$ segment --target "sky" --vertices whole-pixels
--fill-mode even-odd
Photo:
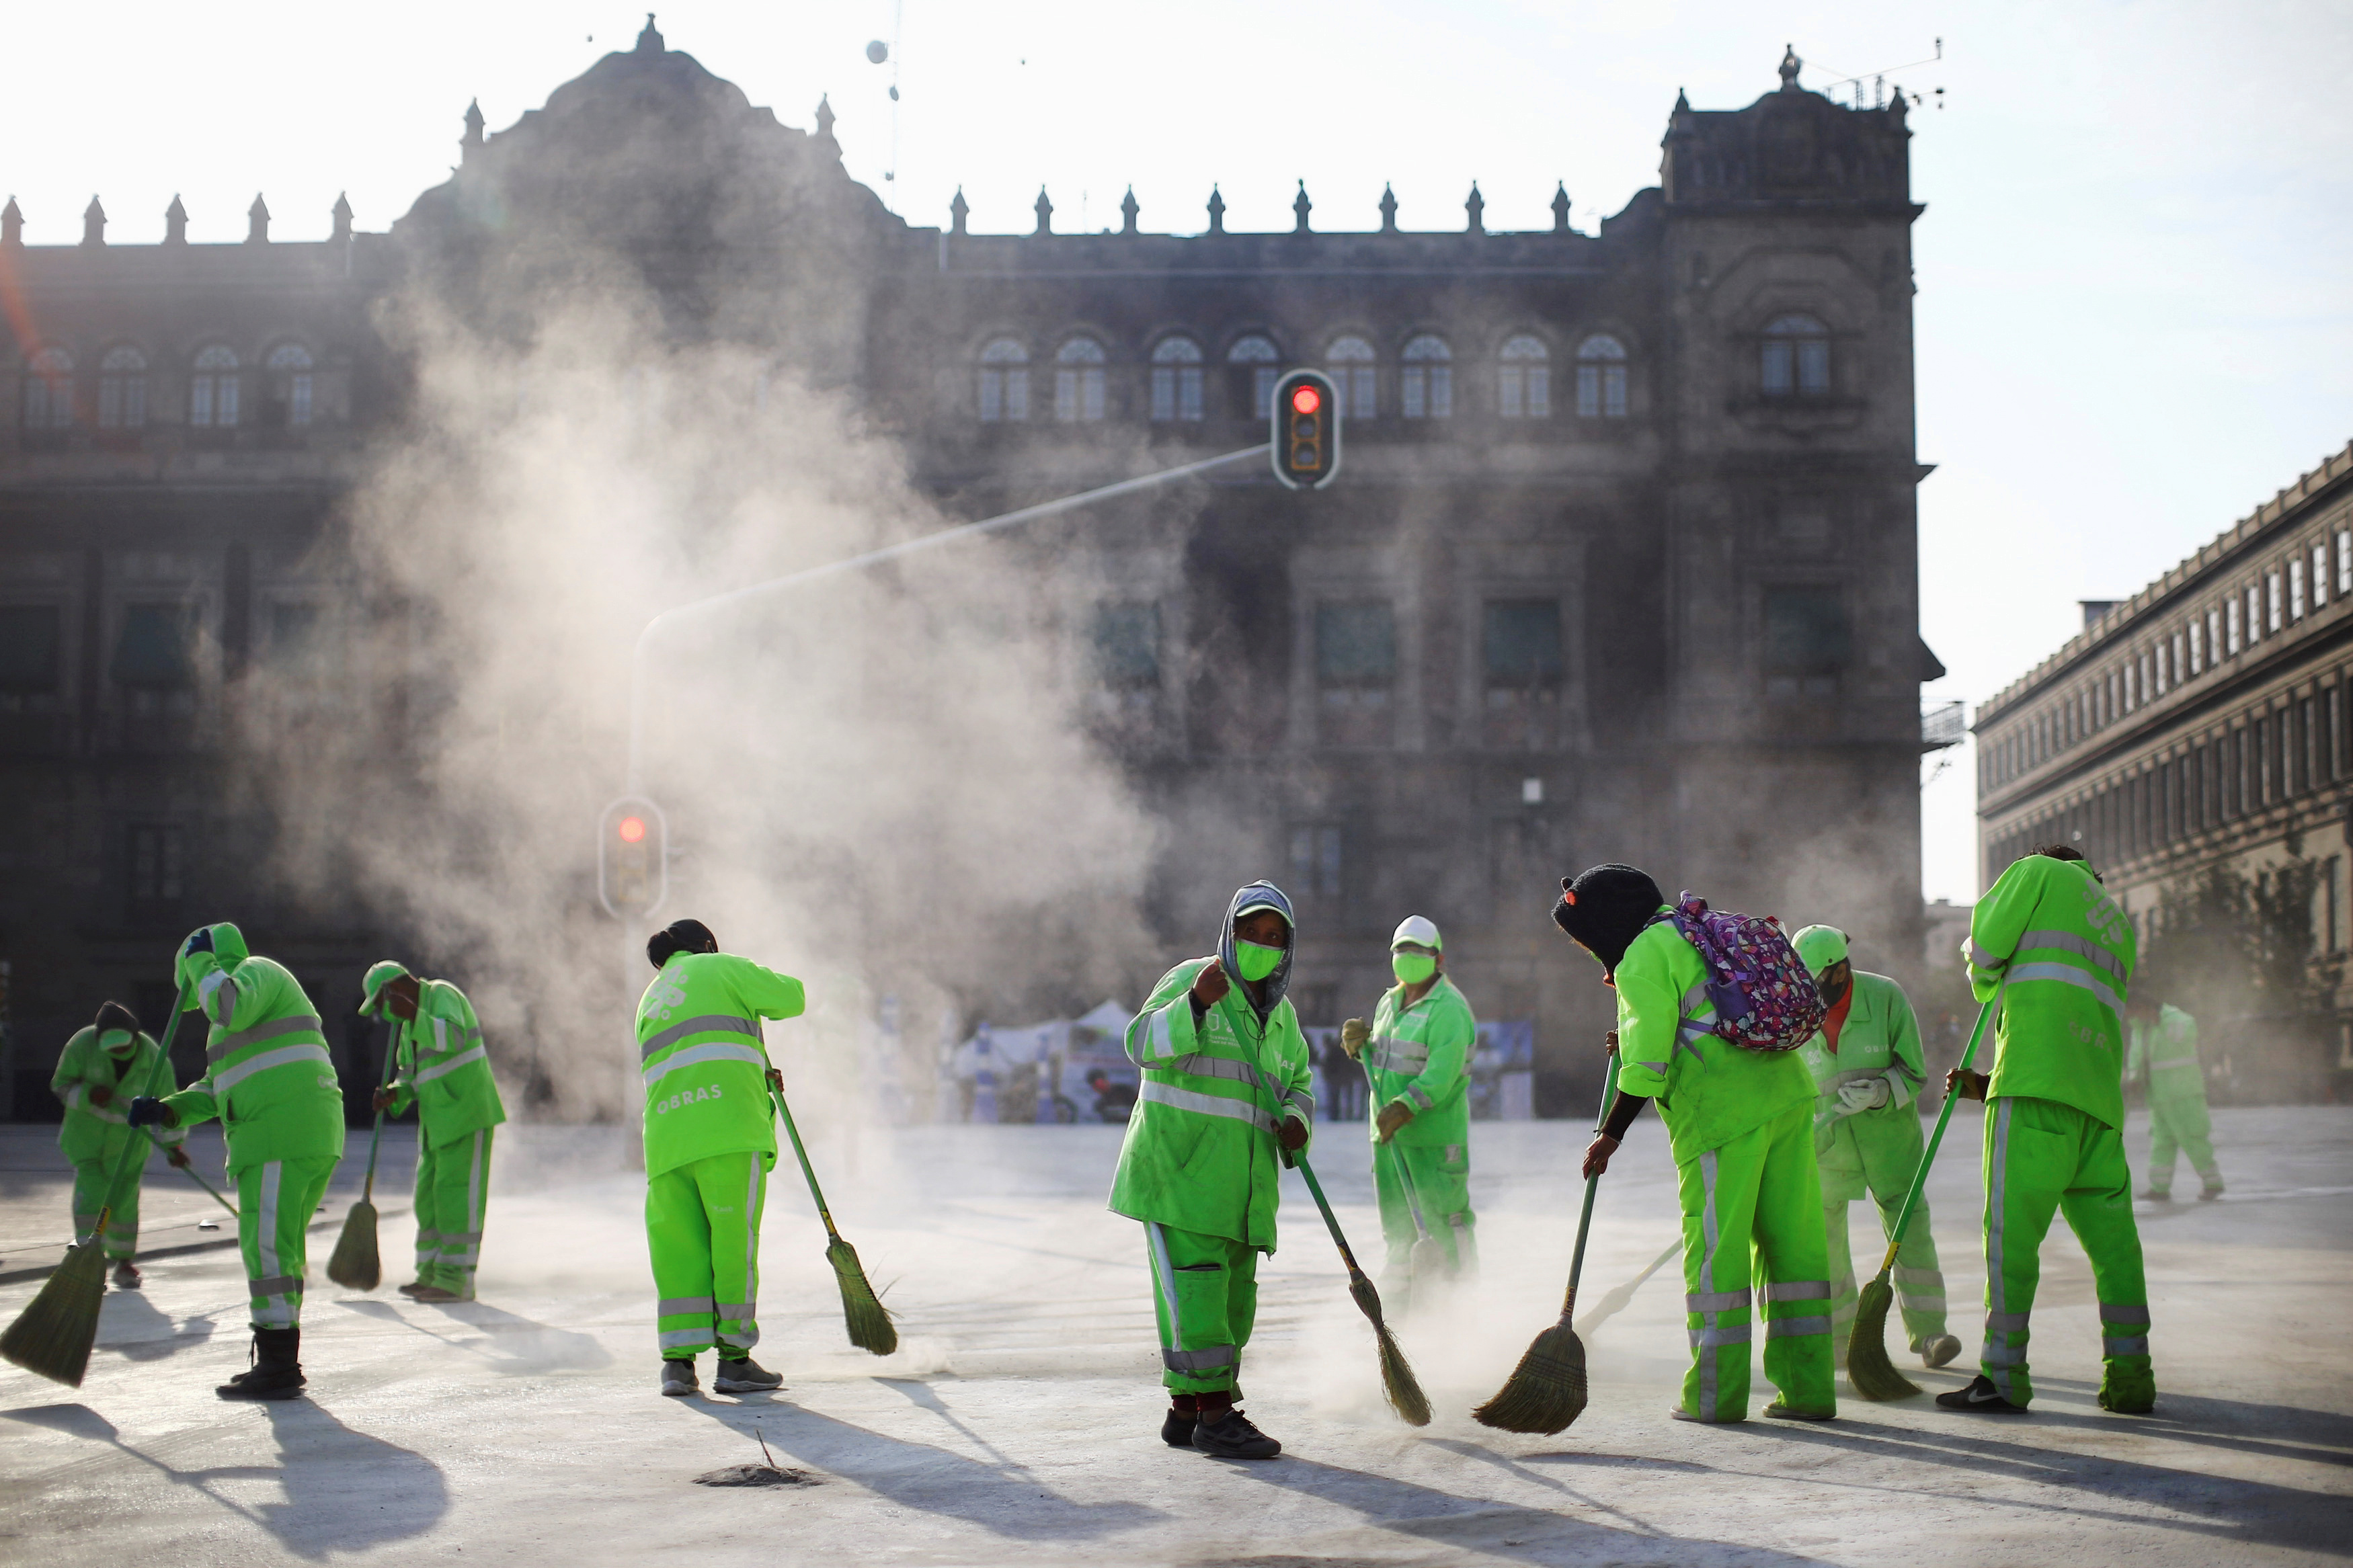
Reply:
[[[2126,597],[2353,438],[2353,5],[2296,3],[1792,4],[1522,0],[1186,0],[1187,4],[944,0],[697,1],[659,13],[666,40],[803,127],[828,95],[849,169],[913,222],[939,225],[961,186],[976,231],[1027,231],[1042,184],[1062,229],[1112,226],[1132,185],[1145,229],[1198,232],[1215,181],[1234,230],[1286,228],[1303,179],[1320,228],[1375,227],[1383,184],[1395,187],[1402,227],[1457,229],[1474,178],[1492,229],[1547,226],[1556,181],[1584,230],[1656,179],[1658,142],[1678,88],[1700,109],[1738,108],[1773,87],[1784,44],[1794,44],[1812,89],[1883,70],[1927,101],[1914,116],[1919,455],[1937,469],[1920,488],[1923,634],[1950,671],[1923,700],[1980,702],[2028,670],[2080,626],[2079,599]],[[639,30],[644,13],[597,3],[410,1],[396,8],[250,3],[228,10],[124,0],[108,7],[24,7],[9,23],[16,69],[0,104],[0,193],[19,200],[29,243],[71,243],[96,193],[116,243],[154,242],[176,193],[196,242],[238,240],[258,191],[281,239],[323,238],[336,195],[347,193],[362,230],[382,230],[454,163],[466,104],[478,99],[493,133]],[[1974,898],[1974,764],[1965,747],[1923,790],[1927,897]],[[885,65],[868,62],[871,40],[895,46]]]

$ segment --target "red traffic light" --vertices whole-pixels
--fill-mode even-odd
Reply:
[[[1294,388],[1291,399],[1293,409],[1301,415],[1314,415],[1321,407],[1322,400],[1318,390],[1311,384],[1300,384]]]
[[[646,825],[640,817],[634,816],[622,817],[617,826],[617,835],[624,843],[633,844],[640,842],[646,837]]]

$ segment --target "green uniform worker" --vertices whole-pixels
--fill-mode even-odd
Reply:
[[[228,1173],[237,1188],[239,1241],[248,1279],[254,1335],[253,1367],[216,1390],[224,1399],[293,1398],[305,1384],[299,1356],[308,1229],[344,1146],[344,1103],[318,1014],[290,971],[267,957],[251,956],[237,926],[224,923],[197,929],[180,949],[177,978],[209,1024],[206,1073],[189,1087],[160,1101],[144,1098],[133,1103],[132,1123],[160,1119],[165,1126],[187,1126],[218,1116],[226,1133]]]
[[[391,1020],[397,1077],[375,1093],[375,1109],[397,1116],[416,1103],[420,1116],[415,1200],[417,1279],[400,1289],[419,1301],[474,1300],[494,1129],[506,1119],[475,1011],[459,988],[440,980],[419,981],[394,960],[373,964],[364,978],[361,1013]]]
[[[1241,888],[1232,899],[1215,956],[1187,960],[1164,975],[1126,1033],[1126,1050],[1143,1073],[1109,1198],[1110,1209],[1144,1225],[1170,1409],[1161,1428],[1164,1442],[1226,1458],[1273,1458],[1281,1449],[1238,1409],[1240,1361],[1255,1322],[1257,1255],[1274,1252],[1280,1153],[1303,1149],[1310,1140],[1313,1105],[1308,1049],[1285,994],[1292,969],[1294,923],[1288,899],[1262,880]]]
[[[1815,1142],[1822,1186],[1829,1271],[1833,1280],[1833,1352],[1841,1366],[1858,1298],[1851,1251],[1849,1205],[1868,1194],[1880,1209],[1883,1236],[1894,1224],[1925,1151],[1915,1100],[1926,1071],[1915,1016],[1901,986],[1890,977],[1852,970],[1845,933],[1825,924],[1800,930],[1791,940],[1831,1009],[1823,1026],[1799,1052],[1816,1083]],[[1894,1269],[1894,1284],[1910,1346],[1930,1368],[1945,1365],[1959,1352],[1960,1342],[1947,1332],[1946,1292],[1925,1198],[1911,1220]]]
[[[1476,1271],[1475,1220],[1468,1195],[1469,1072],[1476,1045],[1476,1021],[1464,996],[1443,973],[1442,936],[1433,921],[1418,915],[1402,921],[1392,937],[1392,968],[1399,983],[1380,997],[1371,1026],[1353,1018],[1342,1026],[1343,1047],[1363,1062],[1371,1086],[1368,1104],[1374,1172],[1388,1259],[1383,1292],[1402,1303],[1409,1300],[1411,1248],[1425,1231],[1438,1240],[1450,1278]]]
[[[141,1275],[134,1262],[145,1158],[137,1158],[120,1192],[108,1192],[115,1173],[132,1145],[147,1146],[147,1135],[129,1126],[126,1110],[134,1097],[169,1095],[177,1086],[169,1061],[127,1008],[110,1001],[100,1008],[94,1024],[75,1033],[62,1052],[50,1088],[66,1107],[59,1145],[76,1173],[71,1205],[76,1236],[86,1238],[96,1229],[101,1211],[107,1214],[102,1256],[114,1261],[113,1281],[118,1289],[140,1289]],[[169,1161],[179,1167],[189,1163],[181,1146],[185,1131],[175,1129],[162,1134]]]
[[[711,931],[699,921],[681,920],[649,939],[648,958],[659,973],[638,1005],[637,1030],[645,1094],[643,1133],[648,1183],[645,1216],[658,1298],[657,1324],[664,1395],[688,1395],[697,1392],[694,1357],[717,1346],[714,1391],[738,1394],[775,1389],[782,1380],[750,1359],[759,1337],[756,1317],[759,1232],[766,1177],[777,1156],[771,1085],[782,1085],[765,1056],[759,1020],[795,1018],[806,1009],[802,983],[738,956],[722,953]]]
[[[1715,1013],[1700,956],[1665,916],[1666,903],[1651,877],[1631,867],[1603,864],[1566,881],[1554,920],[1599,961],[1618,996],[1618,1100],[1589,1147],[1582,1168],[1588,1178],[1601,1173],[1643,1102],[1655,1099],[1669,1132],[1683,1217],[1688,1338],[1694,1360],[1672,1415],[1686,1421],[1735,1422],[1746,1419],[1757,1297],[1762,1296],[1765,1373],[1779,1392],[1766,1415],[1825,1421],[1835,1416],[1830,1283],[1812,1122],[1814,1081],[1794,1052],[1761,1053],[1734,1045],[1712,1032]]]
[[[2200,1201],[2218,1199],[2225,1189],[2211,1141],[2211,1122],[2198,1049],[2197,1025],[2189,1014],[2168,1003],[2160,1005],[2134,997],[2128,1001],[2131,1034],[2125,1077],[2130,1082],[2146,1074],[2152,1134],[2147,1200],[2169,1201],[2177,1151],[2184,1151],[2201,1179]]]
[[[2077,851],[2052,845],[2012,862],[1976,907],[1964,952],[1974,994],[1981,1003],[1999,996],[2000,1017],[1992,1074],[1955,1069],[1947,1079],[1953,1091],[1987,1101],[1984,1156],[1987,1317],[1980,1375],[1968,1387],[1937,1396],[1940,1406],[1976,1411],[2022,1411],[2033,1395],[2028,1363],[2030,1321],[2039,1280],[2039,1249],[2055,1212],[2063,1212],[2090,1258],[2103,1334],[2104,1369],[2098,1401],[2105,1409],[2144,1414],[2154,1405],[2147,1293],[2123,1141],[2121,1013],[2137,953],[2134,928]]]

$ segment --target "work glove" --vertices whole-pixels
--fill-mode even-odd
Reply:
[[[1851,1116],[1863,1110],[1880,1108],[1890,1102],[1891,1095],[1890,1087],[1883,1077],[1849,1081],[1841,1085],[1838,1092],[1842,1114]]]
[[[1966,1099],[1982,1101],[1987,1098],[1989,1082],[1989,1075],[1964,1068],[1956,1068],[1947,1073],[1947,1085],[1948,1091]]]
[[[184,1148],[174,1144],[165,1150],[167,1163],[176,1168],[186,1169],[191,1162]]]
[[[1415,1112],[1409,1105],[1400,1099],[1383,1106],[1377,1115],[1376,1125],[1378,1142],[1388,1142],[1397,1132],[1413,1119]]]
[[[1277,1131],[1278,1140],[1284,1152],[1295,1152],[1304,1147],[1309,1141],[1309,1129],[1304,1122],[1296,1118],[1287,1116],[1279,1122]]]
[[[145,1096],[132,1098],[127,1111],[128,1124],[133,1127],[154,1125],[171,1126],[175,1124],[175,1118],[159,1098]]]
[[[1369,1027],[1363,1019],[1352,1018],[1345,1021],[1341,1027],[1340,1038],[1343,1048],[1350,1058],[1360,1060],[1362,1051],[1369,1037]]]
[[[212,931],[208,926],[195,930],[185,942],[175,962],[175,976],[183,990],[191,993],[201,979],[219,966],[215,952]]]

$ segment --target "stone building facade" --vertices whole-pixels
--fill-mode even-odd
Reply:
[[[1299,1003],[1311,1024],[1370,1005],[1394,921],[1419,910],[1447,928],[1457,973],[1486,1016],[1538,1019],[1539,1104],[1564,1112],[1597,1081],[1605,994],[1544,919],[1562,871],[1622,858],[1727,904],[1844,923],[1899,973],[1918,946],[1918,684],[1941,673],[1917,637],[1910,225],[1905,103],[1848,109],[1783,81],[1744,110],[1671,109],[1659,183],[1586,235],[1557,195],[1548,232],[1488,232],[1475,186],[1452,233],[1403,230],[1389,199],[1366,230],[1323,228],[1303,186],[1292,232],[1230,234],[1212,191],[1202,233],[1148,233],[1131,197],[1116,232],[1059,234],[1042,191],[1029,233],[975,233],[960,195],[944,228],[910,226],[845,174],[823,105],[812,132],[786,127],[649,29],[496,136],[470,112],[460,168],[384,234],[356,233],[343,207],[325,244],[273,243],[259,199],[245,245],[109,246],[95,202],[80,245],[29,245],[12,205],[0,241],[7,376],[0,379],[0,786],[17,830],[4,847],[17,1114],[60,1035],[110,991],[160,1013],[159,955],[194,921],[233,911],[323,994],[349,994],[380,937],[367,910],[266,893],[249,870],[286,826],[245,806],[240,761],[220,744],[248,669],[371,613],[368,585],[334,564],[342,507],[409,406],[408,368],[375,327],[385,301],[427,292],[459,312],[489,297],[488,279],[577,275],[576,215],[592,193],[605,261],[650,289],[680,340],[740,340],[853,395],[949,509],[973,516],[1263,440],[1266,391],[1284,367],[1326,366],[1346,395],[1345,468],[1331,489],[1301,497],[1237,468],[1175,523],[1149,504],[1109,510],[1092,540],[1113,591],[1083,616],[1100,734],[1170,828],[1160,906],[1218,904],[1230,883],[1198,887],[1186,825],[1234,810],[1303,913]],[[364,670],[375,721],[397,736],[405,669]]]

